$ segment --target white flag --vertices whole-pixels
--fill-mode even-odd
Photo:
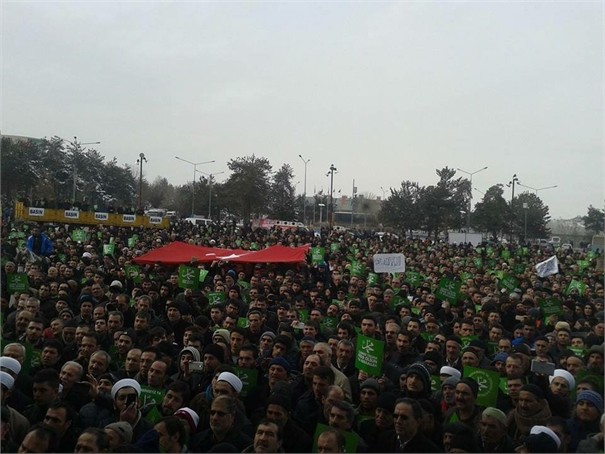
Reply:
[[[558,272],[558,260],[556,256],[553,256],[548,259],[544,261],[539,263],[535,266],[538,276],[542,278],[559,273]]]

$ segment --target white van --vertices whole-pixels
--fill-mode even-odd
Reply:
[[[212,224],[212,220],[203,218],[191,217],[190,218],[186,218],[185,221],[198,226],[209,226]]]

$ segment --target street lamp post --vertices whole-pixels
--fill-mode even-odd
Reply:
[[[469,172],[459,168],[456,169],[468,175],[469,175],[470,185],[471,189],[469,192],[469,201],[468,208],[466,212],[467,216],[466,217],[466,231],[469,232],[470,230],[470,221],[472,205],[472,189],[473,175],[478,173],[489,168],[486,166],[482,168],[473,172]],[[466,242],[466,233],[465,235],[465,244]]]
[[[323,207],[325,207],[325,204],[323,203],[319,203],[318,205],[320,208],[320,217],[319,221],[320,227],[323,221]]]
[[[333,180],[334,172],[338,170],[337,169],[332,163],[329,169],[330,181],[330,201],[328,209],[328,218],[329,226],[330,230],[332,230],[333,222],[333,213],[334,209],[333,204]]]
[[[536,192],[534,193],[537,195],[539,191],[555,188],[559,187],[557,186],[559,185],[554,185],[546,187],[538,188],[534,188],[527,185],[522,184],[518,182],[517,183],[518,185],[532,190]]]
[[[72,204],[75,204],[76,199],[77,179],[77,168],[75,160],[74,159],[73,176],[72,199]],[[101,144],[101,142],[100,141],[92,142],[81,143],[77,144],[77,136],[74,136],[74,142],[73,142],[77,150],[78,148],[84,145],[92,145]],[[76,157],[75,154],[74,157]]]
[[[527,244],[527,217],[528,207],[528,203],[524,202],[523,204],[524,214],[524,243]]]
[[[208,219],[211,219],[211,203],[212,183],[213,177],[217,175],[225,173],[224,171],[219,172],[215,173],[207,173],[199,171],[196,172],[201,173],[208,176],[209,191],[208,210]]]
[[[138,163],[140,167],[139,178],[139,200],[138,207],[140,211],[142,208],[142,171],[143,161],[147,162],[147,160],[144,153],[140,153],[139,155],[139,159],[137,159],[137,165]]]
[[[304,184],[303,205],[303,223],[306,224],[306,194],[307,174],[307,165],[310,161],[310,158],[306,160],[303,158],[301,154],[299,154],[300,159],[303,161],[304,165]]]
[[[175,156],[175,158],[179,160],[190,164],[193,165],[194,170],[193,170],[192,193],[192,203],[191,216],[194,217],[195,215],[194,207],[195,195],[195,181],[197,169],[198,164],[199,165],[206,164],[215,162],[215,160],[208,161],[195,163],[191,161]]]
[[[513,206],[515,189],[515,184],[519,184],[519,182],[518,178],[516,174],[514,174],[511,181],[506,185],[509,187],[513,186],[512,187],[511,202],[510,206],[511,210],[510,227],[510,240],[512,243],[513,236],[514,214],[514,210]]]

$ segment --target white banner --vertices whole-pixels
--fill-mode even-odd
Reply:
[[[64,213],[64,217],[70,219],[79,219],[79,211],[75,210],[65,210]]]
[[[405,258],[403,254],[399,253],[392,253],[390,254],[376,254],[373,256],[374,264],[374,273],[394,273],[405,272]]]
[[[136,219],[136,215],[123,215],[123,222],[134,223]]]
[[[30,207],[28,209],[28,215],[31,216],[40,216],[40,217],[44,216],[45,210],[44,208]]]
[[[161,224],[163,218],[161,217],[154,216],[150,216],[149,218],[149,222],[152,224]]]
[[[95,212],[95,220],[102,221],[107,221],[109,217],[108,214],[109,213],[101,212]]]
[[[539,277],[543,278],[548,276],[553,275],[558,273],[558,260],[556,256],[553,256],[548,259],[542,262],[538,263],[535,267],[537,273]]]

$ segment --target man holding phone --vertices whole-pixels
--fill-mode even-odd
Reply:
[[[104,427],[114,422],[123,421],[129,423],[133,429],[133,435],[132,442],[135,443],[141,436],[152,428],[151,424],[143,418],[139,409],[139,399],[141,392],[141,386],[136,380],[127,378],[118,381],[113,386],[111,390],[111,395],[113,399],[114,414],[99,422],[99,427]]]

